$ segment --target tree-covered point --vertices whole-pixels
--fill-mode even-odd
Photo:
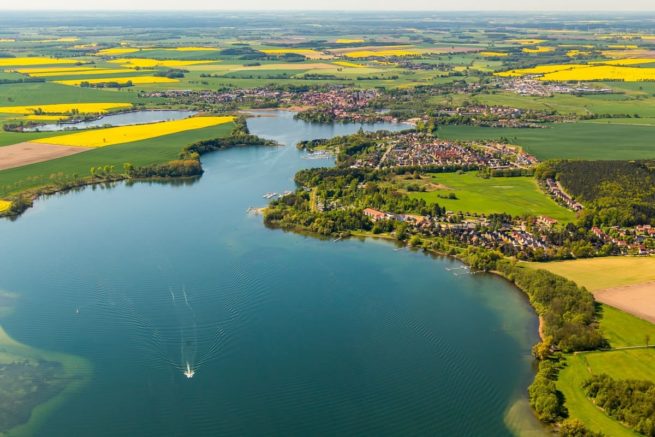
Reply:
[[[556,178],[568,192],[587,207],[582,216],[583,223],[589,226],[629,226],[639,224],[655,224],[655,161],[570,161],[565,160],[545,162],[536,171],[537,178]]]
[[[180,159],[186,159],[193,154],[201,155],[209,152],[216,151],[230,147],[251,146],[277,146],[280,144],[275,141],[265,139],[255,135],[250,134],[245,117],[239,117],[235,122],[235,126],[229,137],[211,139],[197,142],[183,148],[180,154]]]
[[[424,200],[411,198],[382,183],[383,177],[381,172],[361,169],[341,168],[337,167],[309,169],[298,172],[295,177],[296,183],[303,187],[292,194],[272,202],[265,215],[265,223],[270,226],[307,231],[323,235],[338,235],[357,230],[370,230],[376,233],[400,231],[406,224],[390,221],[381,221],[374,224],[361,212],[365,208],[373,208],[396,214],[411,213],[435,217],[441,215],[446,211],[437,204],[427,204]]]

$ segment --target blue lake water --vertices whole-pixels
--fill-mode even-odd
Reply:
[[[355,132],[360,125],[321,126],[293,120],[291,113],[280,112],[248,121],[252,133],[281,141],[283,148],[252,147],[222,151],[202,157],[206,173],[193,184],[122,183],[110,188],[95,187],[41,199],[17,221],[0,220],[1,257],[0,289],[20,294],[14,313],[0,321],[11,337],[30,346],[82,356],[94,365],[87,384],[44,419],[36,434],[46,436],[91,435],[95,436],[338,435],[441,435],[510,436],[513,428],[535,425],[525,406],[525,390],[533,375],[530,347],[537,339],[537,321],[524,296],[506,281],[490,275],[466,275],[457,261],[427,256],[375,240],[324,241],[263,227],[261,217],[247,214],[247,208],[265,206],[264,193],[294,189],[293,176],[299,169],[333,164],[330,160],[308,160],[295,147],[296,141]],[[188,364],[196,373],[190,380],[182,373]],[[377,125],[364,128],[406,128],[400,125]]]
[[[193,111],[169,110],[144,110],[140,111],[133,111],[104,116],[95,120],[72,123],[59,123],[45,124],[33,129],[26,129],[26,131],[61,131],[67,129],[86,129],[107,126],[120,126],[176,120],[187,118],[195,114]]]

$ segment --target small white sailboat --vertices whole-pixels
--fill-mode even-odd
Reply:
[[[191,369],[190,365],[187,361],[186,366],[186,370],[184,371],[184,375],[188,378],[190,379],[191,378],[194,376],[195,372],[193,369]]]

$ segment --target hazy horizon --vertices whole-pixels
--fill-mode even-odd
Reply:
[[[509,12],[616,12],[655,11],[653,4],[648,0],[631,0],[601,4],[594,0],[552,0],[546,4],[542,1],[500,0],[492,1],[464,0],[459,2],[437,3],[431,0],[409,0],[402,2],[387,0],[361,0],[355,3],[348,0],[316,0],[310,5],[300,0],[277,0],[272,8],[269,2],[262,0],[247,0],[231,3],[223,3],[217,8],[215,2],[204,0],[186,0],[182,9],[178,0],[141,0],[137,2],[129,0],[98,0],[91,2],[80,0],[60,0],[54,4],[51,0],[32,0],[0,7],[0,10],[23,11],[65,10],[70,11],[115,11],[119,12],[138,11],[244,11],[360,11],[379,12],[386,11],[403,12],[437,11],[460,12]]]

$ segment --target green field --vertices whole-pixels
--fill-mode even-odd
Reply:
[[[8,132],[0,129],[0,147],[5,146],[11,145],[23,142],[51,136],[56,136],[65,134],[70,133],[65,131],[53,132],[27,132],[23,133],[13,132]]]
[[[47,184],[53,174],[62,173],[68,175],[88,176],[91,167],[114,165],[117,170],[121,170],[124,163],[129,162],[137,166],[149,165],[176,159],[183,147],[197,141],[227,136],[234,126],[233,122],[203,129],[192,130],[136,142],[98,148],[82,153],[49,161],[6,170],[0,172],[0,198],[19,191]]]
[[[569,411],[570,416],[580,420],[593,430],[612,436],[632,436],[637,435],[609,417],[586,398],[581,389],[581,384],[591,376],[603,373],[617,379],[638,379],[655,381],[655,348],[590,352],[567,355],[566,366],[561,372],[557,383],[558,389],[565,395],[565,404]],[[645,345],[645,337],[648,333],[651,339],[655,339],[655,325],[603,304],[600,328],[612,347],[639,346]]]
[[[442,104],[450,100],[457,104],[467,101],[473,103],[513,107],[527,110],[550,111],[555,111],[561,114],[587,115],[592,114],[633,115],[638,114],[642,117],[655,117],[655,98],[639,90],[633,90],[628,94],[589,95],[581,96],[566,94],[556,94],[550,97],[524,96],[510,92],[501,92],[494,94],[480,94],[473,96],[468,95],[440,96],[433,98],[433,102]],[[605,84],[614,88],[614,83]],[[636,98],[633,94],[638,94],[640,98]]]
[[[652,140],[655,136],[655,126],[645,126],[593,123],[565,123],[552,125],[547,128],[493,128],[462,126],[444,126],[439,128],[439,137],[461,140],[473,140],[506,138],[512,143],[520,145],[528,152],[540,159],[559,159],[619,160],[634,159],[650,159],[655,158],[655,145]]]
[[[477,176],[475,171],[461,174],[455,173],[445,173],[431,174],[430,182],[440,188],[434,191],[409,193],[411,197],[424,199],[430,203],[437,203],[448,210],[488,214],[495,213],[506,213],[516,216],[525,214],[549,216],[562,221],[572,221],[575,217],[574,213],[559,205],[541,191],[533,177],[504,177],[485,179]],[[438,197],[447,195],[454,192],[458,199],[450,199]]]
[[[547,270],[558,275],[565,277],[592,291],[606,288],[644,283],[655,280],[655,257],[602,257],[567,261],[559,261],[544,263],[525,263],[530,267]]]
[[[7,84],[0,85],[0,106],[41,105],[63,103],[129,102],[134,102],[138,101],[137,93],[131,89],[118,91],[76,87],[46,82],[41,83]]]

